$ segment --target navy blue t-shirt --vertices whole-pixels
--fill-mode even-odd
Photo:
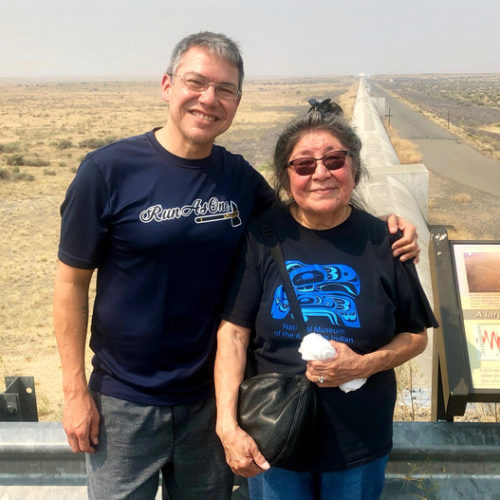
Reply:
[[[392,257],[391,245],[395,239],[388,233],[387,223],[354,208],[346,221],[333,229],[321,231],[310,230],[298,224],[285,208],[276,208],[262,217],[276,229],[286,266],[302,309],[308,333],[319,333],[327,339],[345,343],[356,352],[362,354],[372,352],[391,341],[396,334],[402,332],[418,333],[436,323],[412,263],[403,263]],[[250,222],[247,236],[236,260],[227,295],[223,318],[236,324],[255,329],[251,342],[256,374],[276,372],[304,373],[306,366],[298,351],[304,332],[300,332],[292,315],[278,272],[261,231],[261,222],[258,216]],[[305,470],[322,472],[347,469],[378,458],[390,451],[392,444],[392,419],[396,395],[394,370],[387,370],[371,376],[360,390],[344,393],[338,388],[318,388],[318,417],[315,423],[315,437],[309,462],[304,466]]]
[[[216,145],[207,159],[187,160],[171,154],[160,145],[152,132],[119,141],[90,153],[83,161],[61,207],[62,220],[59,256],[61,261],[73,267],[89,269],[97,268],[97,290],[92,319],[90,347],[95,354],[89,385],[91,389],[119,398],[146,404],[167,405],[188,403],[208,397],[213,391],[213,363],[216,323],[215,314],[228,268],[250,215],[269,207],[273,197],[269,185],[241,156],[232,154]]]

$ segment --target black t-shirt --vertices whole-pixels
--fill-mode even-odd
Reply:
[[[157,141],[153,132],[122,140],[92,152],[83,161],[61,207],[62,219],[59,259],[76,268],[97,268],[97,290],[92,321],[90,346],[94,352],[93,369],[89,384],[92,389],[118,398],[153,405],[168,405],[188,403],[209,397],[213,392],[213,362],[218,306],[227,271],[251,214],[269,207],[273,199],[272,191],[266,181],[240,155],[233,155],[220,146],[214,146],[209,157],[198,160],[187,160],[169,153]]]
[[[264,216],[276,229],[286,266],[301,306],[308,332],[320,333],[326,338],[346,343],[356,352],[362,354],[372,352],[391,341],[396,334],[402,332],[420,332],[435,321],[412,263],[403,263],[392,257],[391,246],[394,239],[388,232],[386,223],[354,208],[346,221],[333,229],[321,231],[307,229],[297,223],[286,208],[275,208]],[[250,343],[253,349],[257,373],[282,372],[303,373],[306,366],[298,351],[302,336],[291,314],[278,272],[262,234],[260,220],[256,218],[250,222],[246,239],[242,245],[229,287],[223,315],[224,319],[256,330]],[[312,458],[306,470],[321,471],[341,470],[373,460],[389,452],[392,445],[392,418],[396,394],[394,370],[374,374],[361,389],[346,394],[338,388],[317,389],[319,400],[319,416],[315,426],[316,436]]]

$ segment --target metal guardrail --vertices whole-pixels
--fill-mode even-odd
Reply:
[[[394,427],[394,446],[387,469],[383,499],[422,499],[451,500],[456,499],[479,500],[500,500],[500,424],[490,423],[423,422],[395,422]],[[44,487],[78,487],[79,493],[70,498],[85,498],[85,491],[81,488],[85,483],[85,473],[84,460],[82,454],[73,454],[67,444],[64,432],[60,423],[43,423],[9,422],[0,424],[0,498],[24,498],[20,496],[1,496],[2,488],[9,489],[19,487],[42,491]],[[234,500],[248,499],[244,480],[239,479],[233,496]],[[36,498],[47,498],[40,493]]]
[[[83,455],[72,453],[66,439],[61,423],[2,422],[0,422],[0,485],[31,485],[35,486],[54,485],[76,486],[85,484],[85,468]]]
[[[386,471],[386,481],[382,499],[423,499],[452,500],[457,499],[476,500],[500,500],[500,425],[496,423],[422,422],[396,422],[394,426],[394,446]]]

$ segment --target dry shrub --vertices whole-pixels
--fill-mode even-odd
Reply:
[[[7,165],[11,165],[20,166],[24,165],[24,161],[25,161],[23,156],[19,154],[15,154],[8,157],[7,157],[6,161]]]
[[[6,168],[0,167],[0,179],[3,180],[9,180],[10,178],[10,173]]]
[[[471,202],[471,196],[467,193],[458,193],[454,195],[452,199],[456,202],[458,203],[467,204]]]
[[[357,94],[359,84],[359,80],[356,80],[349,88],[346,92],[339,97],[339,104],[342,108],[344,112],[346,119],[350,121],[352,118],[353,113]]]
[[[466,409],[464,415],[455,417],[454,420],[460,422],[493,422],[498,423],[500,420],[500,406],[495,402],[489,403],[467,403]]]
[[[448,238],[452,240],[473,240],[478,239],[477,234],[462,228],[458,228],[453,225],[447,226]]]
[[[397,382],[397,399],[394,414],[394,421],[426,421],[430,420],[431,412],[430,403],[421,400],[419,401],[417,396],[418,384],[414,381],[419,378],[419,368],[414,360],[410,360],[395,369]]]
[[[401,138],[397,132],[394,129],[390,128],[387,131],[392,144],[401,163],[402,164],[411,164],[420,163],[422,160],[422,155],[419,150],[417,145],[406,139]]]
[[[5,389],[5,377],[9,375],[6,370],[5,364],[3,359],[1,355],[0,356],[0,392],[3,392]]]
[[[16,152],[21,150],[20,144],[18,143],[7,143],[9,144],[2,143],[4,144],[0,144],[0,153],[9,153]]]
[[[117,139],[113,136],[109,136],[105,137],[98,137],[100,138],[94,137],[88,138],[84,140],[79,143],[79,147],[82,148],[93,150],[110,143],[115,141]]]
[[[27,166],[37,167],[46,166],[50,165],[50,161],[46,160],[43,159],[39,157],[34,157],[36,158],[29,158],[24,160],[24,165]]]
[[[70,148],[74,146],[73,142],[69,139],[64,138],[59,140],[54,143],[55,147],[59,149],[66,149]]]
[[[0,180],[9,181],[34,181],[35,177],[29,173],[20,171],[19,166],[15,166],[10,170],[4,167],[0,168]]]
[[[19,172],[15,174],[14,180],[19,181],[26,181],[31,182],[35,180],[35,178],[32,174],[25,172]]]

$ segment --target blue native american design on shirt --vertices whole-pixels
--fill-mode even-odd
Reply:
[[[349,266],[341,264],[319,265],[309,265],[296,260],[284,262],[288,271],[306,322],[310,317],[327,317],[333,325],[360,328],[360,323],[356,303],[360,290],[360,281],[356,272]],[[289,314],[293,317],[286,294],[281,284],[275,291],[271,314],[274,319],[285,319]]]

